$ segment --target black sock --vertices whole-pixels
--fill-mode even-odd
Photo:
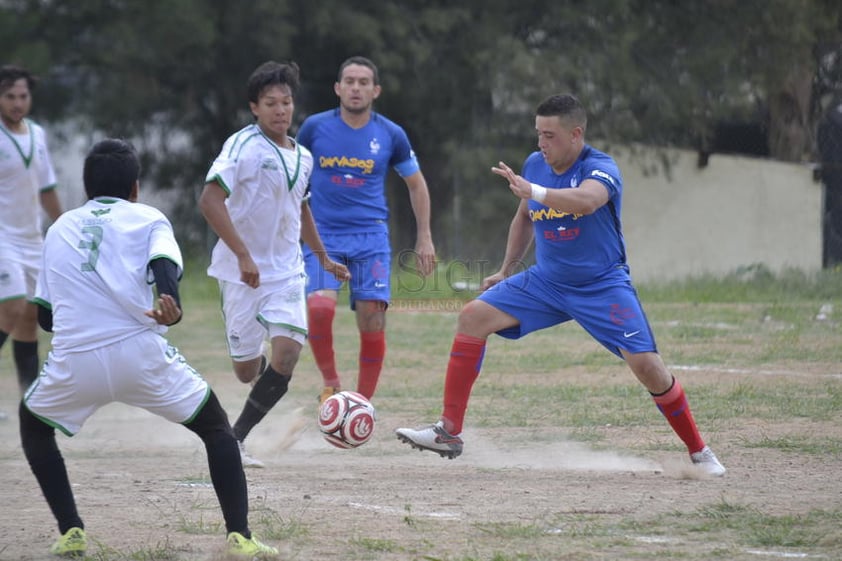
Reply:
[[[12,340],[14,361],[16,365],[19,386],[22,394],[37,377],[39,368],[38,345],[38,341],[27,342]]]
[[[228,419],[215,394],[211,391],[210,397],[194,420],[184,425],[199,436],[205,444],[211,478],[225,521],[227,532],[239,532],[247,538],[252,537],[247,524],[248,510],[248,502],[247,483],[242,467],[238,447],[232,433]]]
[[[0,349],[3,346],[9,335],[9,334],[0,330]]]
[[[237,440],[243,441],[248,434],[283,396],[287,391],[291,377],[280,374],[274,370],[270,364],[265,370],[252,389],[242,411],[233,428],[234,434]]]
[[[75,502],[64,461],[55,441],[55,429],[35,417],[21,401],[19,409],[20,432],[23,451],[33,473],[52,512],[58,523],[59,531],[62,535],[74,527],[85,528],[78,514]]]

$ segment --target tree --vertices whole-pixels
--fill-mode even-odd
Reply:
[[[440,257],[499,256],[514,201],[488,168],[502,158],[517,167],[535,145],[531,116],[539,100],[558,91],[576,92],[590,110],[588,138],[603,149],[629,143],[697,149],[707,154],[722,148],[724,124],[749,124],[762,133],[761,142],[772,157],[793,161],[813,158],[816,124],[824,110],[812,88],[822,60],[842,44],[842,6],[835,0],[708,0],[700,3],[669,0],[565,0],[550,3],[533,0],[361,0],[357,2],[294,0],[184,0],[174,3],[157,0],[7,0],[0,5],[0,47],[10,61],[22,62],[46,78],[36,109],[53,121],[73,117],[90,132],[133,138],[142,150],[146,184],[177,193],[174,219],[180,238],[204,247],[206,229],[194,203],[208,167],[227,135],[250,120],[243,87],[250,72],[262,61],[294,59],[302,68],[303,87],[298,98],[298,118],[337,105],[332,88],[340,62],[357,53],[372,58],[379,66],[385,90],[376,108],[406,127],[427,176],[435,208],[433,226]],[[393,245],[397,250],[414,245],[410,203],[393,181]]]

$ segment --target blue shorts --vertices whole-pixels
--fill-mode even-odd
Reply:
[[[322,241],[331,259],[347,266],[352,276],[349,282],[350,300],[350,308],[355,309],[356,300],[364,300],[390,302],[391,250],[388,232],[354,234],[321,234]],[[331,274],[326,272],[320,265],[317,258],[304,243],[305,271],[307,275],[306,294],[321,290],[339,290],[343,284]]]
[[[535,331],[573,320],[580,324],[591,336],[613,353],[621,357],[620,348],[632,354],[644,352],[657,352],[654,336],[629,276],[625,270],[617,269],[587,285],[575,286],[551,282],[532,266],[525,271],[508,278],[479,295],[478,299],[516,318],[520,324],[500,331],[498,335],[512,339],[517,339]]]

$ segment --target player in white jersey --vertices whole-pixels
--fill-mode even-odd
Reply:
[[[243,384],[255,381],[241,413],[233,428],[240,447],[243,464],[248,467],[263,467],[262,463],[246,453],[243,442],[250,431],[285,394],[307,334],[304,266],[300,242],[302,238],[314,251],[324,268],[341,281],[351,277],[346,267],[328,259],[305,198],[313,163],[311,153],[288,136],[294,110],[294,96],[299,84],[299,70],[295,63],[282,64],[270,61],[258,67],[250,76],[247,87],[250,108],[256,120],[227,139],[207,175],[199,206],[208,223],[220,238],[213,250],[208,274],[219,281],[227,341],[235,375]],[[262,350],[268,335],[272,353],[267,363]]]
[[[278,554],[276,549],[258,542],[249,532],[247,487],[237,447],[227,416],[211,388],[162,335],[182,317],[178,287],[183,261],[169,221],[159,210],[137,202],[140,163],[134,150],[126,141],[111,139],[96,143],[86,158],[83,171],[87,203],[62,215],[50,228],[45,239],[42,267],[37,284],[38,321],[45,330],[53,332],[53,347],[37,380],[28,388],[19,410],[22,445],[27,460],[56,519],[61,536],[51,550],[58,555],[83,555],[87,544],[84,525],[78,513],[62,455],[56,445],[55,428],[72,437],[98,408],[114,401],[140,407],[190,429],[203,440],[207,452],[210,475],[224,515],[230,553],[247,557]],[[150,286],[156,284],[157,301]]]
[[[31,302],[34,293],[42,247],[42,231],[41,216],[42,208],[53,222],[61,213],[61,205],[55,189],[56,179],[43,128],[26,118],[32,106],[32,94],[36,81],[30,72],[17,66],[2,66],[0,70],[0,348],[11,335],[14,360],[22,393],[38,374],[38,339],[36,306]]]

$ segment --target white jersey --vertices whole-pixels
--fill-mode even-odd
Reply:
[[[42,191],[55,188],[56,182],[55,173],[48,150],[45,132],[40,126],[26,118],[27,132],[24,134],[13,134],[0,123],[0,240],[7,242],[29,244],[40,244],[42,235],[41,210],[39,196]]]
[[[80,207],[64,213],[49,229],[45,237],[42,264],[36,290],[35,301],[50,306],[53,314],[52,352],[81,352],[111,344],[145,331],[152,331],[163,334],[166,328],[144,314],[154,308],[153,277],[148,263],[157,258],[167,258],[183,268],[182,256],[169,221],[159,210],[144,204],[104,197],[89,201]]]
[[[248,249],[260,273],[261,281],[283,280],[303,273],[303,261],[300,244],[301,216],[301,205],[306,192],[313,166],[313,159],[310,151],[294,142],[294,149],[282,148],[265,136],[255,123],[244,128],[227,139],[207,175],[205,183],[215,181],[227,192],[226,206],[233,224]],[[241,283],[237,258],[223,241],[219,240],[213,250],[208,274],[220,280]]]

